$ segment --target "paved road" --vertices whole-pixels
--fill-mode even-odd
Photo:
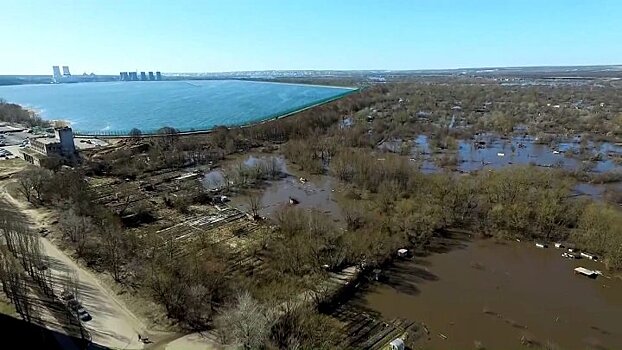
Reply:
[[[63,281],[75,276],[79,283],[79,291],[78,298],[82,304],[92,316],[92,320],[85,322],[85,326],[91,335],[93,343],[116,349],[144,349],[144,344],[138,340],[138,334],[145,334],[145,326],[115,297],[113,293],[100,283],[96,277],[88,271],[77,264],[69,257],[57,248],[46,238],[41,238],[44,252],[49,258],[52,277],[55,282],[55,292],[59,295],[63,288]],[[6,190],[6,181],[0,184],[1,196],[6,203],[15,207],[30,218],[31,226],[36,229],[45,222],[46,218],[38,211],[30,208],[25,204],[12,197]]]

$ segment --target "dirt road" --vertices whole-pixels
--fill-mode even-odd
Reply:
[[[145,334],[145,325],[137,318],[115,297],[114,293],[101,284],[95,276],[77,264],[69,257],[56,247],[46,238],[42,237],[41,240],[45,254],[49,257],[50,268],[55,285],[55,291],[59,296],[63,288],[63,282],[70,278],[78,278],[79,290],[77,298],[91,315],[93,319],[83,323],[91,335],[93,343],[116,349],[143,349],[144,345],[138,338],[138,334]],[[27,216],[33,229],[37,229],[44,224],[45,219],[41,213],[12,197],[6,190],[7,181],[2,181],[0,185],[0,198],[8,205],[12,205]]]

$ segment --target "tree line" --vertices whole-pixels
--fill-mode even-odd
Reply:
[[[20,106],[16,104],[8,103],[4,100],[0,99],[0,121],[5,122],[12,123],[21,124],[27,127],[39,126],[40,127],[50,127],[52,123],[44,120],[33,112],[25,109]]]

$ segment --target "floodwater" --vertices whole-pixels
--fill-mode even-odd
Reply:
[[[287,178],[273,182],[264,190],[261,199],[262,208],[260,214],[266,217],[275,218],[275,214],[285,206],[289,206],[289,199],[293,198],[298,201],[297,207],[311,210],[311,209],[319,211],[329,216],[337,224],[343,222],[343,216],[342,211],[335,199],[335,194],[333,184],[333,180],[327,176],[315,176],[309,179],[306,183],[302,183],[294,176],[288,176]]]
[[[549,346],[554,349],[622,349],[622,280],[605,275],[592,279],[574,274],[573,269],[578,266],[594,269],[605,270],[602,264],[583,259],[569,260],[561,257],[562,250],[553,248],[541,249],[529,243],[506,242],[502,244],[492,240],[454,241],[450,244],[459,246],[422,258],[399,262],[387,271],[388,281],[376,282],[351,303],[377,313],[388,319],[402,318],[423,322],[429,330],[429,336],[418,341],[416,349],[474,349],[477,341],[487,349],[521,349],[521,339]]]
[[[291,206],[290,199],[297,201],[295,206],[306,209],[319,211],[329,216],[333,221],[339,225],[343,222],[343,213],[335,198],[338,193],[335,187],[337,181],[328,176],[312,176],[304,178],[305,181],[300,181],[302,176],[288,167],[283,157],[262,154],[264,155],[251,155],[242,161],[245,166],[252,167],[262,162],[268,162],[274,158],[283,176],[279,179],[267,181],[262,189],[259,214],[264,217],[275,219],[278,212],[286,206]],[[226,178],[221,170],[214,170],[204,175],[203,184],[208,189],[215,189],[222,188],[225,184]],[[233,205],[243,210],[249,210],[248,197],[241,195],[235,195],[230,198]]]
[[[486,148],[479,148],[471,141],[459,141],[459,155],[460,163],[457,170],[468,172],[479,170],[486,166],[497,168],[513,164],[533,164],[546,167],[559,167],[569,170],[577,170],[591,162],[584,162],[571,155],[579,150],[579,143],[574,142],[560,143],[553,149],[546,145],[535,143],[532,137],[517,137],[509,140],[494,138],[488,140]],[[588,142],[587,147],[592,155],[601,154],[603,160],[594,161],[590,170],[596,172],[605,172],[616,168],[616,164],[608,155],[612,153],[622,154],[619,148],[611,144],[607,143],[598,146]]]
[[[586,161],[580,160],[577,155],[581,148],[578,138],[557,144],[552,148],[547,145],[536,143],[534,138],[528,136],[503,139],[490,135],[481,135],[475,140],[459,140],[457,153],[458,161],[457,170],[463,172],[472,172],[487,168],[499,168],[513,164],[531,164],[546,167],[559,167],[569,170],[576,170],[583,169],[599,173],[621,168],[615,159],[622,157],[622,147],[609,143],[596,144],[590,141],[586,145],[587,157],[599,155],[600,160]],[[414,140],[414,157],[422,162],[421,170],[425,172],[435,172],[440,170],[432,160],[428,137],[421,135]],[[482,147],[478,147],[479,140],[483,142]]]

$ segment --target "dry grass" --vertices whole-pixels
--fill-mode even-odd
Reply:
[[[12,304],[11,304],[6,300],[2,297],[1,299],[0,297],[0,313],[3,314],[13,316],[16,314],[15,310]]]

